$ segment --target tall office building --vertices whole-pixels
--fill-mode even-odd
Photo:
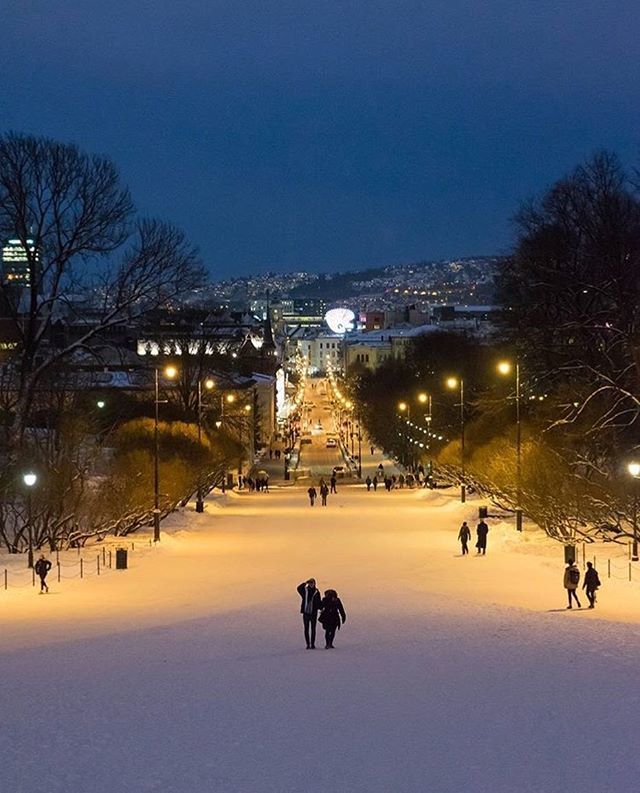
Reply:
[[[33,262],[38,259],[33,240],[29,238],[26,242],[26,247],[19,239],[10,239],[3,244],[2,253],[2,279],[4,284],[19,286],[29,286],[31,281],[30,263],[29,256]]]

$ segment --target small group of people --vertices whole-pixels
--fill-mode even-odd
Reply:
[[[303,617],[304,636],[306,644],[306,649],[315,649],[316,633],[316,624],[319,620],[325,632],[325,649],[333,649],[335,634],[346,621],[345,609],[335,589],[327,589],[322,597],[314,579],[315,578],[311,578],[297,586],[297,591],[301,598],[300,612]]]
[[[330,482],[328,486],[323,477],[319,484],[319,490],[322,506],[327,506],[327,500],[330,493],[337,493],[337,479],[335,475],[331,475]],[[307,491],[311,507],[313,507],[318,496],[318,490],[311,484]]]
[[[572,602],[574,599],[578,608],[582,608],[577,594],[577,590],[579,586],[581,575],[579,568],[573,559],[569,559],[566,567],[564,571],[563,581],[563,585],[567,593],[568,601],[567,609],[572,609]],[[596,593],[601,585],[600,579],[597,571],[591,562],[586,563],[587,570],[586,570],[582,587],[586,594],[589,604],[588,609],[594,609],[596,600]]]
[[[239,489],[243,489],[244,486],[251,492],[257,491],[258,492],[269,492],[269,477],[268,476],[263,476],[254,478],[250,476],[243,477],[239,475]]]
[[[485,555],[487,547],[487,539],[489,527],[485,520],[481,519],[476,528],[476,533],[477,539],[476,543],[477,555]],[[467,521],[463,521],[459,531],[458,538],[461,544],[462,555],[466,555],[469,553],[468,544],[472,536],[470,528]]]

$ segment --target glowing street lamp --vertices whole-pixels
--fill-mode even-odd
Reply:
[[[634,481],[633,496],[633,540],[632,561],[639,561],[638,548],[638,537],[637,514],[637,485]],[[630,462],[627,467],[628,472],[636,481],[640,476],[640,463],[636,462]]]
[[[107,403],[103,400],[98,400],[96,403],[96,407],[101,410],[105,408],[106,404]]]
[[[33,541],[32,518],[32,501],[31,496],[33,487],[36,485],[38,477],[34,472],[27,472],[22,475],[23,482],[27,489],[27,518],[28,540],[28,567],[29,569],[33,568]]]
[[[157,367],[155,369],[155,398],[154,443],[154,507],[153,516],[154,534],[153,539],[157,543],[160,539],[160,519],[159,496],[159,404],[161,404],[159,397],[159,379],[160,373]],[[174,379],[179,372],[175,366],[169,365],[163,371],[164,376],[169,380]]]
[[[510,362],[505,360],[499,362],[497,366],[498,373],[504,376],[508,376],[514,373],[515,377],[516,433],[516,527],[518,531],[522,531],[521,487],[521,397],[520,368],[519,361],[515,361],[515,366]]]
[[[451,390],[459,390],[460,424],[460,451],[461,473],[461,486],[460,497],[461,503],[465,503],[466,499],[465,451],[465,414],[464,391],[464,379],[451,376],[445,380],[446,386]]]
[[[202,412],[203,408],[202,395],[202,382],[198,379],[198,401],[197,408],[198,430],[198,443],[200,447],[202,439]],[[196,512],[200,513],[204,512],[203,493],[202,484],[199,478],[196,496]],[[207,378],[204,382],[204,386],[206,390],[211,391],[215,386],[215,381],[211,378]]]

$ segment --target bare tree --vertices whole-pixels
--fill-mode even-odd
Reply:
[[[201,281],[202,273],[195,250],[189,245],[182,232],[161,221],[136,219],[129,192],[121,183],[115,166],[106,158],[82,153],[76,146],[10,132],[0,139],[0,235],[18,240],[28,259],[28,282],[18,291],[9,282],[1,284],[6,310],[10,312],[20,341],[10,364],[12,400],[5,402],[12,416],[8,438],[9,458],[15,460],[24,439],[37,388],[42,378],[75,351],[87,346],[108,330],[166,304]],[[74,334],[64,337],[54,334],[54,323],[62,317],[74,326]]]

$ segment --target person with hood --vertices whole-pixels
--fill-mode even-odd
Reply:
[[[321,612],[319,620],[325,631],[325,649],[334,649],[333,643],[336,631],[340,629],[340,626],[346,622],[346,614],[342,603],[335,590],[329,588],[325,593],[320,605]]]
[[[320,488],[321,502],[323,506],[327,506],[327,498],[329,493],[329,489],[323,479],[321,483]]]
[[[477,540],[476,544],[477,552],[476,553],[486,555],[487,539],[489,528],[483,518],[477,526]]]
[[[311,578],[306,581],[301,583],[297,588],[297,592],[301,597],[301,604],[300,611],[303,616],[304,634],[307,649],[315,649],[316,629],[316,623],[322,599],[314,578]]]
[[[468,554],[468,543],[471,538],[471,534],[470,529],[466,521],[464,521],[459,531],[458,538],[461,543],[462,555]]]
[[[570,559],[564,572],[563,583],[564,587],[567,592],[568,600],[568,609],[572,609],[572,598],[575,599],[578,608],[582,608],[576,592],[580,579],[580,573],[579,569],[572,559]]]
[[[314,486],[312,485],[308,488],[307,492],[309,497],[310,503],[310,504],[313,508],[317,495],[317,492]]]
[[[585,591],[590,604],[588,608],[593,610],[596,600],[596,590],[600,587],[601,583],[597,571],[591,562],[586,562],[587,570],[584,579],[583,588]]]
[[[42,554],[35,564],[34,569],[35,573],[39,576],[41,585],[40,594],[44,592],[49,592],[48,586],[46,583],[46,578],[53,564]]]

